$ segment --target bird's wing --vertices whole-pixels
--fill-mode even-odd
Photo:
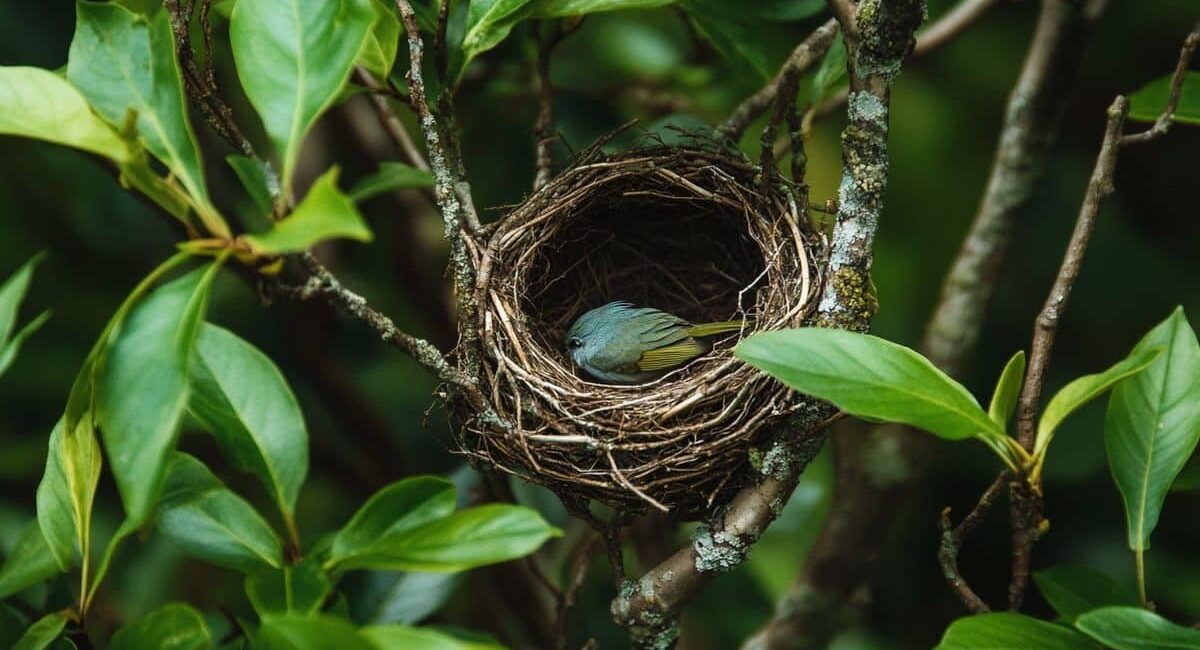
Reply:
[[[642,371],[658,371],[677,367],[707,352],[708,346],[698,340],[689,337],[677,342],[660,347],[646,350],[637,363],[637,368]]]

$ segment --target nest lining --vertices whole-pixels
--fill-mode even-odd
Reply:
[[[486,354],[483,368],[495,410],[516,429],[501,432],[478,418],[466,418],[459,442],[465,452],[499,469],[543,484],[570,499],[596,499],[624,511],[642,511],[651,506],[684,516],[701,515],[746,481],[747,453],[761,427],[796,410],[798,402],[788,389],[732,357],[731,348],[750,331],[799,326],[814,311],[820,279],[817,254],[825,245],[780,183],[761,188],[755,169],[739,156],[715,151],[660,147],[619,156],[588,154],[507,216],[491,239],[479,288],[480,334]],[[695,322],[750,319],[744,330],[714,339],[711,353],[650,383],[628,387],[595,383],[569,361],[563,341],[571,322],[586,310],[616,300],[658,308]]]

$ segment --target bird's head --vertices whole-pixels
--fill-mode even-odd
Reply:
[[[588,311],[581,315],[570,327],[565,338],[566,349],[573,362],[582,367],[587,367],[588,360],[597,352],[596,347],[603,344],[602,332],[607,328],[611,328],[620,322],[622,316],[630,307],[629,303],[614,302]]]

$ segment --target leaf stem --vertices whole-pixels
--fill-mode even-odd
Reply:
[[[1144,547],[1140,546],[1134,550],[1135,556],[1135,564],[1136,580],[1138,589],[1139,601],[1143,608],[1147,606],[1147,597],[1144,560]]]

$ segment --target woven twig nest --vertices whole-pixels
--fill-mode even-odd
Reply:
[[[656,507],[684,517],[702,515],[747,481],[749,453],[763,427],[798,408],[797,398],[780,384],[732,357],[732,347],[752,331],[799,326],[814,311],[824,242],[801,213],[782,179],[763,184],[756,169],[739,155],[714,149],[659,147],[616,156],[588,153],[503,219],[488,246],[490,269],[481,275],[479,332],[485,355],[482,372],[495,409],[513,427],[501,430],[476,414],[464,419],[459,441],[465,452],[503,471],[546,485],[568,500],[595,499],[627,512]],[[752,318],[745,330],[717,338],[711,353],[648,384],[619,386],[596,383],[572,365],[563,339],[573,320],[588,309],[616,300],[658,308],[695,322]]]

